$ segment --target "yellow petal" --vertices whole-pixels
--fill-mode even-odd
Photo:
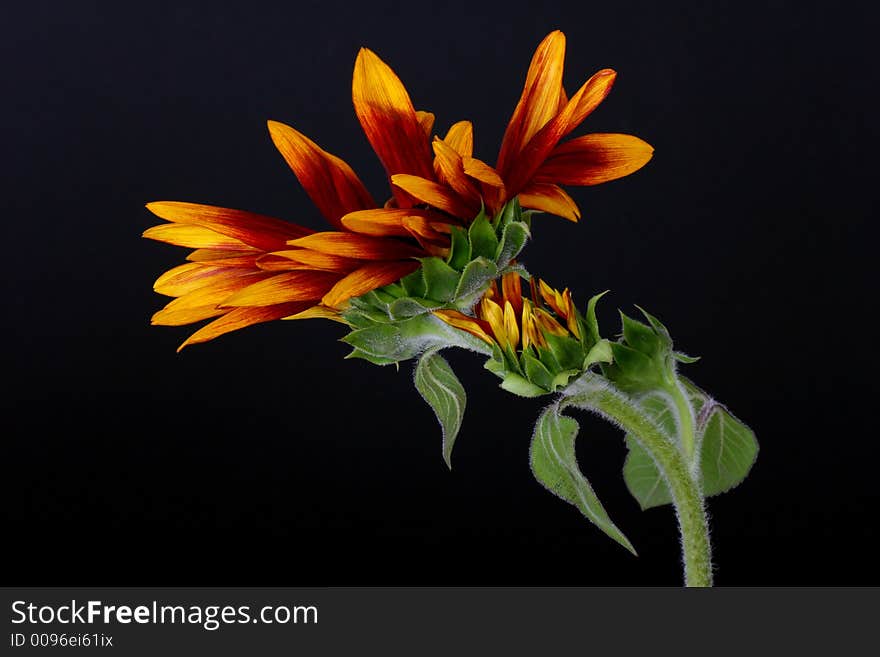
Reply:
[[[504,322],[505,332],[511,348],[515,350],[519,343],[519,330],[517,322],[517,315],[512,304],[508,301],[505,301],[504,310]]]
[[[504,347],[510,343],[505,329],[504,316],[504,312],[499,304],[490,299],[483,297],[480,304],[480,317],[488,323],[496,340],[500,346]]]
[[[495,344],[495,340],[490,336],[488,331],[489,327],[486,323],[476,318],[465,315],[459,311],[451,310],[437,310],[432,313],[448,324],[454,327],[465,331],[491,345]]]

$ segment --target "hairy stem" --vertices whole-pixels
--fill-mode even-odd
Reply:
[[[628,398],[613,388],[599,376],[586,385],[581,385],[575,394],[563,400],[562,406],[574,406],[591,410],[621,426],[638,441],[645,450],[651,455],[669,487],[677,515],[681,537],[684,563],[685,585],[691,587],[707,587],[712,585],[711,551],[708,524],[702,494],[682,452],[644,412]]]

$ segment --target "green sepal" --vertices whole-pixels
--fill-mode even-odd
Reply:
[[[458,306],[468,308],[472,306],[486,290],[490,282],[499,275],[498,267],[495,263],[483,257],[478,257],[467,264],[462,272],[456,289],[454,293],[454,297]]]
[[[505,267],[518,255],[525,245],[530,236],[529,230],[525,223],[521,222],[513,222],[504,226],[499,244],[493,257],[500,267]]]
[[[442,306],[442,303],[435,301],[413,297],[403,297],[396,300],[389,305],[389,315],[392,320],[396,320],[407,319]]]
[[[450,233],[450,251],[446,261],[452,268],[461,272],[471,260],[471,247],[466,229],[456,226],[452,226]]]
[[[349,308],[341,315],[348,324],[357,329],[366,328],[378,324],[385,324],[389,322],[390,318],[387,313],[370,308]]]
[[[494,260],[498,246],[498,238],[494,229],[488,220],[484,211],[481,211],[479,215],[474,219],[469,228],[468,233],[471,249],[471,258],[474,259],[481,256],[490,259]]]
[[[466,392],[446,360],[435,350],[429,350],[421,356],[415,369],[414,378],[415,387],[434,412],[440,424],[442,432],[442,454],[447,465],[451,470],[451,453],[463,419],[466,405]]]
[[[588,302],[586,314],[580,319],[581,323],[581,327],[585,329],[584,336],[589,338],[591,344],[595,344],[601,340],[596,312],[596,308],[598,301],[608,292],[607,290],[591,297]]]
[[[500,385],[500,387],[507,391],[522,397],[536,397],[548,394],[547,390],[535,385],[519,375],[509,371]]]
[[[628,346],[644,354],[650,358],[656,357],[664,346],[661,337],[651,327],[628,316],[621,311],[620,313],[622,324],[623,336]]]
[[[577,370],[574,369],[570,370],[563,370],[555,375],[551,384],[551,391],[558,391],[568,386],[571,381],[576,377],[582,375],[582,370]]]
[[[425,298],[444,302],[448,302],[455,297],[455,293],[461,274],[439,258],[435,257],[421,258],[422,265],[421,270],[426,285]]]
[[[591,366],[598,363],[612,363],[614,357],[612,343],[606,339],[599,339],[590,349],[585,358],[581,369],[585,370]]]
[[[699,356],[691,356],[682,352],[674,351],[673,356],[675,360],[684,364],[691,364],[697,362],[702,358]]]
[[[389,365],[397,365],[398,361],[391,359],[384,358],[372,355],[362,351],[362,350],[356,348],[345,357],[345,359],[361,359],[369,362],[374,365],[378,365],[382,366]]]
[[[414,297],[425,297],[427,288],[422,272],[421,268],[404,277],[400,280],[400,284],[407,295]]]
[[[604,369],[611,380],[622,389],[629,392],[652,389],[663,385],[663,374],[656,365],[654,360],[643,353],[621,343],[610,343],[614,358],[614,364],[606,365]]]
[[[573,418],[560,414],[558,406],[554,404],[543,412],[536,423],[530,450],[530,465],[535,478],[549,491],[578,508],[584,516],[611,538],[635,555],[635,550],[630,542],[611,520],[586,477],[580,472],[575,453],[575,440],[579,431],[579,424]]]
[[[553,385],[554,377],[542,363],[527,351],[524,351],[521,357],[523,369],[529,381],[546,391],[550,391],[554,389]]]
[[[547,333],[545,337],[549,348],[552,352],[561,369],[576,369],[582,367],[585,355],[583,344],[579,341],[572,337],[564,336],[559,336]]]

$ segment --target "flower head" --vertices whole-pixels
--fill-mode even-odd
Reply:
[[[427,259],[447,258],[465,281],[466,259],[481,256],[506,265],[514,255],[511,240],[501,234],[510,221],[502,221],[502,208],[523,207],[577,219],[581,214],[560,184],[592,185],[629,174],[651,159],[651,146],[629,135],[588,135],[560,144],[607,95],[616,74],[606,69],[592,76],[569,100],[562,86],[565,37],[558,31],[546,36],[534,55],[521,96],[506,131],[495,168],[474,156],[473,126],[467,120],[454,123],[442,138],[434,134],[434,114],[416,110],[401,80],[375,53],[363,47],[356,58],[352,83],[353,107],[367,138],[384,167],[390,183],[389,197],[380,207],[351,168],[343,159],[326,151],[292,127],[271,120],[268,125],[273,142],[331,229],[318,232],[300,225],[249,212],[199,204],[163,201],[147,204],[148,209],[169,223],[147,229],[144,237],[195,249],[184,264],[169,270],[156,281],[155,291],[175,298],[152,317],[153,324],[182,325],[212,319],[181,345],[203,342],[244,326],[281,318],[323,317],[347,322],[344,312],[352,299],[396,282],[424,266]],[[541,344],[542,336],[563,318],[560,308],[547,301],[555,319],[544,308],[515,305],[517,340]],[[489,251],[454,249],[455,240],[478,223],[477,217],[487,217],[476,231],[478,244]],[[483,322],[499,318],[492,299],[486,297]],[[565,318],[562,325],[576,337],[577,326]],[[483,240],[490,222],[499,233]],[[508,319],[508,342],[512,342],[514,326]],[[517,252],[526,241],[520,230]],[[523,320],[522,308],[534,313]],[[510,313],[500,306],[502,320]]]
[[[558,291],[539,279],[530,279],[530,298],[523,296],[520,272],[510,271],[501,278],[500,285],[493,283],[475,307],[473,316],[451,309],[436,309],[433,314],[451,326],[477,337],[492,348],[493,356],[487,367],[504,379],[503,386],[521,394],[536,395],[552,391],[567,383],[569,379],[605,356],[593,349],[599,343],[593,310],[594,300],[585,318],[576,308],[569,290]]]

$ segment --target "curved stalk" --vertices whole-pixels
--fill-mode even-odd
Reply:
[[[651,455],[669,487],[678,520],[681,537],[686,587],[707,587],[712,585],[711,551],[707,518],[702,494],[682,452],[642,410],[598,376],[586,385],[581,384],[575,394],[562,400],[561,407],[575,406],[591,410],[621,426],[640,443],[643,448]]]

